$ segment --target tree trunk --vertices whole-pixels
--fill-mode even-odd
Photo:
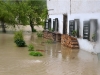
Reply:
[[[34,32],[34,23],[33,25],[32,20],[30,20],[30,23],[31,31]]]
[[[5,26],[3,21],[1,21],[2,31],[3,33],[7,33],[6,32]]]

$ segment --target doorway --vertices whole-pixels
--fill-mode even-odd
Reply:
[[[63,34],[67,34],[67,15],[63,15]]]

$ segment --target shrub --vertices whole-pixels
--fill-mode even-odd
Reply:
[[[25,47],[25,45],[26,47],[25,42],[23,38],[23,34],[22,31],[17,31],[16,33],[15,31],[14,40],[14,41],[18,47]]]
[[[23,32],[21,31],[17,31],[16,33],[15,31],[14,40],[14,41],[19,40],[23,40]]]
[[[46,43],[50,44],[54,42],[52,40],[48,40],[47,39]]]
[[[28,53],[32,56],[43,56],[41,52],[35,51]]]
[[[20,39],[17,39],[15,42],[18,47],[25,47],[26,45],[25,46],[25,41]]]
[[[31,43],[28,47],[29,52],[30,51],[34,51],[34,47]]]
[[[43,35],[44,34],[40,31],[38,31],[37,34],[38,37],[42,37]]]
[[[53,28],[49,28],[49,31],[52,32],[53,30]]]

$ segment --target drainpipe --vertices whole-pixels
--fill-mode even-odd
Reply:
[[[71,13],[71,0],[70,1],[70,15]]]

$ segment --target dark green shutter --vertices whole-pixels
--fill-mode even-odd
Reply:
[[[99,40],[98,39],[98,35],[97,31],[98,29],[98,25],[97,20],[95,20],[95,24],[96,28],[95,26],[95,32],[96,36],[95,37],[95,41]]]
[[[90,40],[90,25],[89,21],[84,21],[83,24],[83,39],[86,39]]]
[[[46,19],[44,25],[44,30],[46,30]]]
[[[59,29],[58,18],[55,18],[55,25],[56,31],[60,30]],[[58,28],[56,28],[56,27],[57,27]]]
[[[53,19],[53,31],[55,31],[55,19]]]
[[[73,30],[75,30],[75,27],[74,20],[70,20],[69,23],[69,35],[72,35]]]
[[[48,21],[48,29],[52,30],[51,29],[51,18],[49,18]]]

